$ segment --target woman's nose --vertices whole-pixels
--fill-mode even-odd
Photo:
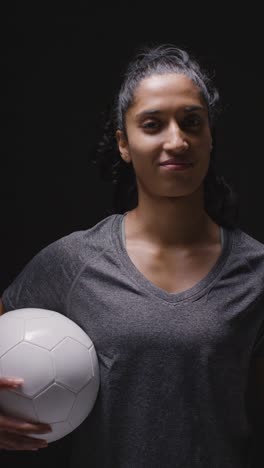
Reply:
[[[173,150],[179,152],[183,152],[187,150],[189,146],[188,142],[187,142],[184,134],[178,127],[174,127],[169,130],[169,131],[166,136],[166,138],[163,146],[164,150]]]

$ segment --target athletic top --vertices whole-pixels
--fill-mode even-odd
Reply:
[[[122,225],[126,213],[110,215],[91,228],[71,233],[47,246],[34,256],[1,295],[6,311],[28,307],[38,307],[60,312],[76,322],[92,339],[98,356],[100,369],[100,388],[94,408],[85,421],[68,436],[71,443],[71,468],[210,468],[249,468],[250,464],[250,446],[252,430],[246,409],[246,395],[248,376],[252,359],[264,354],[264,245],[241,230],[222,227],[222,251],[210,272],[193,286],[181,292],[171,293],[156,286],[137,269],[127,253]]]

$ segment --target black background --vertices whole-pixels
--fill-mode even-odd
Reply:
[[[1,133],[0,188],[1,211],[0,226],[1,237],[0,252],[0,295],[23,267],[39,250],[53,241],[76,230],[87,229],[105,217],[105,210],[111,206],[112,186],[100,180],[98,170],[89,164],[89,157],[100,134],[98,123],[99,115],[118,88],[124,66],[139,46],[146,44],[172,43],[192,51],[203,64],[215,73],[215,82],[220,92],[223,110],[217,129],[215,142],[219,172],[231,183],[239,195],[240,205],[240,228],[259,240],[264,242],[264,224],[262,220],[263,182],[263,79],[262,28],[260,12],[246,4],[233,11],[226,5],[213,3],[208,7],[190,3],[136,1],[90,4],[86,2],[75,2],[71,4],[14,2],[1,14]],[[43,467],[52,462],[66,468],[71,441],[69,436],[36,453],[16,452],[1,452],[0,459],[5,467],[18,462],[21,467]]]

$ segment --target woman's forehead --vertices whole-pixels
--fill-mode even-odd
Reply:
[[[173,106],[185,106],[200,105],[204,107],[205,104],[199,88],[190,78],[183,74],[175,73],[169,73],[171,74],[152,75],[143,79],[139,84],[135,91],[133,102],[131,109],[132,112],[137,112],[142,111],[150,106],[152,107],[172,105]]]

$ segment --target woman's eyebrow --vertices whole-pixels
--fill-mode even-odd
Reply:
[[[155,109],[148,109],[141,112],[140,112],[135,116],[137,120],[138,120],[146,116],[161,114],[162,112],[161,110]],[[206,110],[203,106],[199,105],[193,105],[191,106],[186,106],[182,109],[186,112],[200,111],[204,111]]]
[[[138,113],[135,117],[137,118],[135,119],[139,119],[145,116],[158,114],[162,113],[162,111],[155,109],[149,109]]]
[[[184,111],[188,112],[197,111],[206,111],[206,110],[203,106],[199,105],[195,105],[191,106],[186,106],[184,109]]]

